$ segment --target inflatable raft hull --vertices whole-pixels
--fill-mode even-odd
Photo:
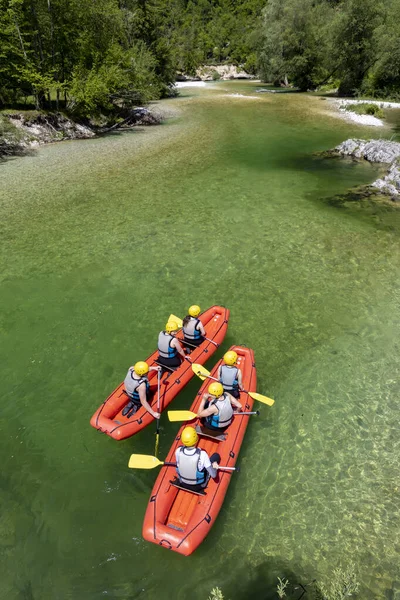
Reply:
[[[117,440],[125,439],[134,435],[154,421],[154,417],[142,407],[130,418],[122,415],[122,411],[128,403],[129,399],[124,389],[125,384],[121,383],[95,412],[90,421],[91,426]],[[192,362],[203,364],[211,357],[223,340],[227,330],[230,311],[224,307],[213,306],[198,316],[206,330],[206,337],[215,343],[204,340],[190,355]],[[160,407],[162,412],[185,386],[194,375],[190,362],[185,360],[174,372],[167,372],[163,374],[160,386]],[[150,389],[153,394],[150,404],[155,412],[157,408],[157,371],[150,371],[149,376]],[[157,366],[158,352],[157,350],[145,360],[150,366]],[[178,339],[183,340],[183,333],[181,329],[177,335]]]
[[[176,475],[175,467],[166,466],[161,468],[150,497],[143,524],[143,536],[146,540],[178,553],[188,556],[198,547],[207,535],[215,521],[223,503],[231,477],[236,475],[231,472],[219,470],[216,480],[211,478],[203,496],[178,488],[170,483]],[[199,436],[198,446],[210,456],[216,451],[221,455],[221,465],[234,467],[250,417],[245,415],[237,415],[225,433],[225,440],[221,441]],[[253,350],[240,346],[233,346],[229,349],[238,353],[238,365],[241,369],[244,389],[256,391],[256,370]],[[199,426],[199,420],[195,419],[183,424],[166,458],[166,462],[175,462],[175,451],[181,444],[180,439],[183,428],[188,425]],[[190,409],[197,414],[202,396],[207,390],[211,380],[205,380]],[[246,394],[241,392],[240,400],[244,411],[251,411],[254,401]],[[222,360],[212,370],[211,375],[215,377]]]

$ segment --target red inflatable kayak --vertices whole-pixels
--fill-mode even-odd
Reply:
[[[216,479],[210,480],[203,496],[177,487],[171,483],[176,473],[174,466],[163,466],[153,488],[144,519],[143,536],[146,540],[187,556],[196,549],[208,534],[221,508],[233,472],[219,470]],[[221,456],[221,465],[231,467],[235,465],[250,416],[236,415],[224,435],[225,439],[220,441],[199,435],[198,446],[210,456],[217,451]],[[256,391],[256,370],[253,350],[240,346],[233,346],[229,348],[238,354],[238,365],[242,372],[244,390]],[[164,462],[175,462],[175,451],[181,445],[180,438],[183,428],[189,424],[199,429],[200,423],[197,419],[183,424]],[[206,392],[211,380],[206,378],[190,409],[197,414],[202,395]],[[240,400],[244,411],[251,411],[254,402],[248,394],[241,393]],[[210,374],[216,378],[217,370],[222,361],[219,361]]]
[[[121,383],[97,410],[90,420],[90,425],[115,439],[120,440],[133,436],[153,421],[154,417],[142,407],[130,418],[122,415],[122,411],[129,401],[128,397],[124,389],[125,384]],[[213,306],[198,316],[205,329],[206,335],[212,342],[206,340],[191,352],[190,357],[192,362],[204,364],[217,349],[219,345],[223,340],[227,330],[230,311],[224,307]],[[161,380],[160,389],[160,413],[164,410],[194,375],[190,362],[185,360],[174,372],[164,374]],[[153,393],[153,397],[150,403],[153,409],[157,411],[157,371],[150,371],[149,375],[150,389]],[[158,350],[145,360],[151,366],[156,366],[156,361],[158,357]],[[181,329],[177,335],[178,339],[183,340],[183,333]]]

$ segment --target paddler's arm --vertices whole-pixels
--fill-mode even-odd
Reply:
[[[230,394],[227,393],[229,397],[231,403],[233,407],[234,407],[239,410],[242,410],[242,406],[240,402]]]
[[[218,410],[215,405],[212,405],[208,407],[208,408],[200,410],[199,411],[197,414],[198,417],[203,418],[207,417],[211,415],[219,413],[218,412]]]
[[[146,385],[143,383],[139,386],[138,391],[140,400],[142,405],[155,419],[159,419],[160,417],[160,413],[153,411],[153,410],[149,404],[146,397]]]
[[[200,320],[197,329],[198,327],[198,329],[202,335],[204,338],[206,334],[205,329],[203,325]]]
[[[201,451],[204,452],[203,459],[204,457],[204,467],[208,472],[213,479],[215,479],[217,475],[218,466],[219,468],[218,462],[214,461],[211,465],[211,461],[208,455],[205,451]]]
[[[239,390],[242,391],[243,391],[242,378],[242,374],[240,369],[238,369],[238,382]]]
[[[183,359],[187,359],[190,363],[191,362],[189,358],[186,355],[180,343],[177,338],[174,338],[172,342],[171,341],[171,346],[175,348],[181,356]]]

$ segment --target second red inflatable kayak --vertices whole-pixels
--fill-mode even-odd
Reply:
[[[163,466],[158,476],[152,491],[145,516],[143,527],[143,537],[149,541],[184,555],[190,555],[199,545],[207,535],[215,521],[223,502],[232,476],[232,472],[219,470],[216,478],[209,481],[204,496],[177,487],[172,483],[175,475],[175,466]],[[215,451],[221,455],[221,465],[234,467],[250,417],[246,415],[236,415],[220,440],[199,435],[197,446],[206,451],[210,457]],[[250,391],[256,391],[256,370],[253,350],[240,346],[233,346],[229,348],[238,354],[237,366],[241,369],[243,388]],[[175,452],[181,444],[180,437],[183,429],[188,425],[199,428],[200,422],[196,419],[183,424],[170,450],[165,462],[175,462]],[[190,409],[193,413],[197,413],[202,396],[206,392],[211,380],[206,379]],[[252,411],[253,399],[247,394],[242,392],[239,397],[244,411]],[[221,360],[212,370],[211,375],[215,378]]]

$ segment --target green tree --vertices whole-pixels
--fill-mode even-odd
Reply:
[[[339,93],[343,95],[355,95],[360,89],[364,78],[378,59],[376,31],[384,19],[383,3],[378,0],[349,0],[341,5],[341,10],[333,24],[331,48],[331,63],[340,80]]]

